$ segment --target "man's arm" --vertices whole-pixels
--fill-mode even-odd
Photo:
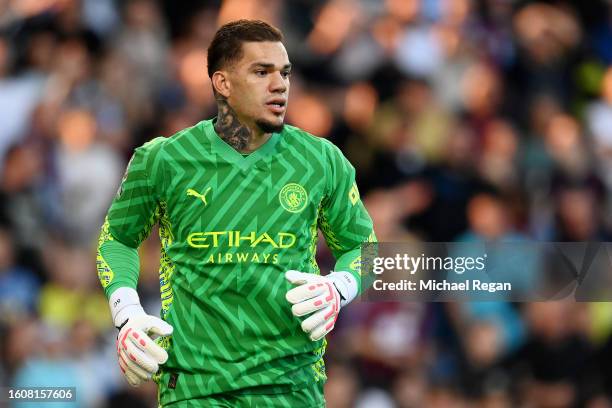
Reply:
[[[328,194],[323,201],[319,219],[319,227],[322,232],[327,244],[336,260],[334,271],[348,272],[355,279],[357,291],[351,299],[361,292],[364,285],[362,271],[361,247],[363,243],[377,241],[373,228],[373,223],[361,200],[355,179],[355,169],[334,145],[331,163],[331,173],[328,178]]]
[[[355,170],[337,148],[333,145],[330,170],[327,182],[327,194],[322,201],[318,224],[336,260],[335,271],[326,276],[293,271],[285,272],[286,279],[291,283],[298,286],[288,291],[286,297],[292,305],[292,313],[298,317],[310,315],[302,321],[301,328],[310,335],[311,340],[319,340],[333,329],[340,309],[354,299],[361,291],[362,276],[361,244],[365,242],[375,242],[376,238],[373,229],[371,219],[360,199],[355,180]]]
[[[97,257],[98,276],[107,297],[110,301],[117,289],[124,288],[136,289],[139,273],[139,265],[138,248],[143,240],[148,236],[153,226],[157,221],[158,196],[155,186],[155,176],[159,170],[156,164],[157,145],[161,140],[156,139],[136,149],[128,165],[120,186],[107,214],[100,233]],[[116,305],[110,305],[114,320],[117,313],[126,305],[120,302]],[[117,326],[124,322],[114,322]]]
[[[156,157],[162,137],[148,143],[136,150],[129,164],[116,196],[109,210],[100,235],[97,256],[97,264],[98,276],[109,302],[113,322],[120,331],[117,342],[117,350],[120,368],[131,385],[137,385],[149,379],[167,359],[167,353],[150,338],[148,334],[169,335],[173,328],[157,317],[147,315],[141,305],[136,290],[139,274],[139,258],[137,250],[141,243],[149,234],[159,215],[158,211],[159,195],[157,191],[159,167]]]

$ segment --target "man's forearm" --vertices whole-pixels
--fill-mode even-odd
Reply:
[[[361,265],[361,248],[359,247],[348,251],[338,257],[333,271],[338,271],[349,272],[355,279],[357,283],[358,289],[358,293],[361,293],[361,286],[362,286],[360,269]]]
[[[109,299],[114,291],[121,287],[127,287],[135,289],[138,281],[140,263],[137,249],[128,246],[114,239],[107,239],[99,244],[97,258],[97,263],[98,275],[104,289],[106,297]]]
[[[363,258],[362,247],[360,244],[358,247],[345,252],[337,258],[334,271],[342,271],[349,272],[354,277],[357,282],[358,287],[358,291],[357,295],[361,295],[363,291],[371,286],[374,280],[374,276],[368,268],[368,260]],[[367,247],[366,253],[372,252],[374,248]]]

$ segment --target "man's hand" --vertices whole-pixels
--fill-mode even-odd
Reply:
[[[168,358],[167,352],[153,341],[149,334],[164,336],[172,334],[173,328],[169,324],[158,318],[150,315],[142,314],[130,317],[122,327],[117,338],[117,351],[120,367],[129,384],[133,386],[138,386],[144,382],[149,380],[157,372],[159,365],[165,363]]]
[[[138,294],[133,288],[121,287],[114,291],[110,297],[109,304],[113,321],[119,332],[116,345],[120,368],[130,385],[137,386],[150,379],[157,372],[159,365],[165,363],[168,358],[167,352],[153,341],[150,335],[167,336],[172,335],[173,327],[159,318],[147,314],[141,306]]]
[[[321,339],[334,328],[340,308],[348,303],[356,296],[358,288],[355,278],[349,272],[334,272],[325,276],[291,270],[285,273],[285,278],[291,283],[298,286],[288,291],[285,298],[292,304],[292,312],[294,316],[299,317],[310,314],[301,324],[302,329],[308,334],[311,340],[316,341]]]

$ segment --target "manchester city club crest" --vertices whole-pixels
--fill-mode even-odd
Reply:
[[[308,196],[306,190],[300,184],[294,183],[289,183],[284,186],[280,191],[279,196],[279,200],[281,204],[284,209],[290,212],[296,213],[301,212],[305,208],[308,201]]]

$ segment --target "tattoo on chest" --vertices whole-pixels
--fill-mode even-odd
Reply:
[[[229,105],[227,101],[223,98],[217,98],[218,110],[218,117],[215,126],[215,130],[224,141],[238,151],[242,151],[247,148],[251,135],[251,131],[239,121],[234,110]]]

